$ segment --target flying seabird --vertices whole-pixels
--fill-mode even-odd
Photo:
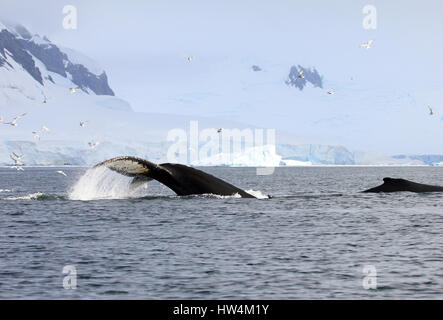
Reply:
[[[47,103],[48,100],[45,94],[43,93],[45,92],[41,92],[43,97],[44,97],[42,104],[43,102],[43,104]]]
[[[24,113],[22,114],[17,116],[10,122],[6,122],[3,124],[8,124],[13,126],[17,126],[17,121],[22,117],[26,115],[26,113]]]
[[[18,155],[14,152],[13,151],[11,155],[10,153],[10,158],[13,160],[16,165],[21,164],[21,158],[24,156],[22,155],[18,156],[20,155]]]
[[[97,141],[95,142],[89,142],[88,145],[93,149],[99,145],[101,143]]]
[[[432,108],[429,106],[428,106],[430,113],[428,114],[432,116],[434,114]]]
[[[371,48],[371,44],[375,41],[373,40],[369,40],[369,41],[360,45],[360,48],[364,48],[368,49]]]
[[[48,128],[44,125],[42,126],[42,130],[47,132],[50,133],[50,129]]]
[[[80,124],[81,127],[85,127],[86,125],[86,123],[90,122],[87,120],[85,121],[81,121]]]
[[[73,93],[77,92],[75,91],[81,88],[79,86],[77,87],[70,88],[70,92]]]
[[[56,173],[66,176],[68,175],[63,171],[61,170],[57,171],[56,172]]]
[[[35,139],[36,138],[38,140],[40,140],[40,134],[39,136],[38,132],[35,131],[31,132],[33,133]]]
[[[18,171],[24,171],[23,167],[19,166],[10,166],[11,169],[16,169]]]

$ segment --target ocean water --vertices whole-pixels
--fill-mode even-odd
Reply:
[[[129,179],[107,170],[89,171],[85,168],[27,168],[22,172],[7,168],[0,168],[0,299],[356,299],[443,299],[443,193],[420,194],[405,193],[385,194],[364,194],[359,191],[381,184],[383,177],[401,177],[418,182],[443,185],[443,168],[427,167],[316,167],[276,168],[272,175],[257,176],[255,168],[233,168],[219,167],[202,169],[241,188],[265,195],[272,194],[272,199],[243,199],[236,197],[195,196],[177,197],[165,187],[155,182],[135,190],[128,190]],[[63,267],[70,265],[76,269],[76,289],[65,289]],[[57,174],[57,170],[65,170],[67,177]]]

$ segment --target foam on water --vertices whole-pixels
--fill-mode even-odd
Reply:
[[[13,196],[1,199],[4,200],[37,200],[40,198],[45,196],[45,194],[40,192],[36,192],[38,193],[34,193],[23,196],[19,196],[15,197]]]
[[[203,194],[202,196],[210,198],[224,199],[231,198],[241,198],[241,195],[237,193],[232,195],[226,196],[214,194]]]
[[[91,168],[78,180],[68,193],[68,198],[72,200],[85,200],[108,199],[121,199],[142,197],[147,196],[147,184],[131,190],[130,185],[132,178],[121,175],[114,172],[105,167]]]
[[[269,196],[268,195],[264,195],[261,191],[258,191],[250,189],[248,190],[246,190],[244,191],[250,194],[259,199],[269,199]]]

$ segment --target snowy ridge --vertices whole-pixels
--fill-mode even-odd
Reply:
[[[15,126],[0,124],[0,165],[11,165],[10,153],[14,152],[23,156],[24,165],[92,165],[115,156],[128,155],[136,156],[156,162],[168,162],[167,153],[172,142],[167,141],[168,131],[177,128],[187,130],[191,120],[199,120],[200,131],[206,128],[250,128],[250,126],[217,117],[208,118],[155,113],[134,113],[129,103],[113,95],[113,91],[107,87],[106,74],[96,62],[80,53],[54,44],[44,37],[33,35],[23,27],[0,23],[0,116],[4,123],[10,122],[18,115],[26,113]],[[323,142],[312,143],[295,138],[283,141],[277,132],[276,146],[256,147],[234,153],[219,153],[182,163],[197,166],[243,166],[262,167],[324,165],[441,165],[443,159],[418,156],[395,157],[379,153],[355,152],[344,147]],[[307,106],[321,95],[321,99],[328,102],[312,109],[312,115],[308,115],[309,120],[302,120],[298,127],[301,132],[308,132],[314,127],[331,132],[338,126],[347,126],[351,121],[345,113],[341,116],[331,108],[330,102],[337,97],[330,97],[321,90],[320,84],[315,88],[310,84],[301,91],[285,84],[283,79],[276,81],[269,77],[270,67],[265,68],[265,63],[260,60],[261,72],[250,71],[250,62],[244,62],[249,66],[237,72],[242,81],[240,85],[242,92],[237,98],[245,107],[266,106],[265,110],[255,112],[269,112],[269,106],[284,103],[283,98],[290,95],[301,105]],[[201,114],[206,114],[208,104],[215,107],[220,104],[232,104],[231,94],[239,85],[226,80],[234,73],[227,69],[227,76],[213,79],[227,84],[227,91],[218,94],[211,91],[215,83],[185,83],[187,92],[182,95],[170,96],[165,92],[168,102],[180,109],[190,105]],[[156,112],[166,105],[161,101],[157,101],[150,96],[146,103]],[[288,74],[288,67],[279,65],[274,73]],[[293,72],[293,80],[299,82],[297,75],[298,69]],[[323,119],[317,119],[320,113],[328,116]],[[88,121],[84,127],[79,126],[81,121]],[[308,75],[310,70],[298,67]],[[50,132],[43,131],[42,126],[49,128]],[[338,91],[344,90],[339,86],[333,86]],[[292,125],[296,119],[287,119]],[[90,77],[93,81],[84,80]]]
[[[36,34],[37,35],[32,36],[32,38],[28,40],[32,42],[33,42],[38,45],[43,46],[47,46],[51,44],[51,42],[45,39],[40,37],[40,36]]]
[[[99,75],[103,73],[104,69],[100,66],[98,62],[90,58],[79,52],[69,48],[61,46],[57,46],[61,49],[62,52],[66,53],[70,61],[75,64],[79,64],[84,66],[90,71],[94,74]]]
[[[44,85],[42,81],[39,68],[34,68],[34,64],[38,61],[45,66],[47,70],[70,80],[73,87],[77,87],[87,93],[94,93],[97,95],[114,95],[113,90],[109,87],[106,73],[95,61],[73,50],[66,48],[62,48],[51,42],[47,37],[36,34],[32,35],[26,28],[19,24],[4,23],[5,28],[0,31],[0,53],[4,53],[5,50],[12,52],[13,59],[27,70],[40,84]],[[0,66],[5,64],[0,60]]]

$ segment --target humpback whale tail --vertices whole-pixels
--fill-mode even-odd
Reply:
[[[134,178],[131,183],[131,188],[134,188],[153,179],[167,186],[178,195],[213,194],[225,196],[229,196],[237,194],[244,198],[255,198],[254,196],[216,177],[197,169],[180,164],[164,163],[159,165],[143,159],[135,157],[125,156],[110,159],[96,165],[95,167],[100,167],[104,166],[120,174]]]
[[[421,193],[426,192],[443,192],[443,187],[423,184],[413,182],[408,180],[402,179],[396,179],[387,177],[383,179],[384,183],[376,187],[363,191],[364,192],[376,193],[383,192],[396,192],[405,191]]]

